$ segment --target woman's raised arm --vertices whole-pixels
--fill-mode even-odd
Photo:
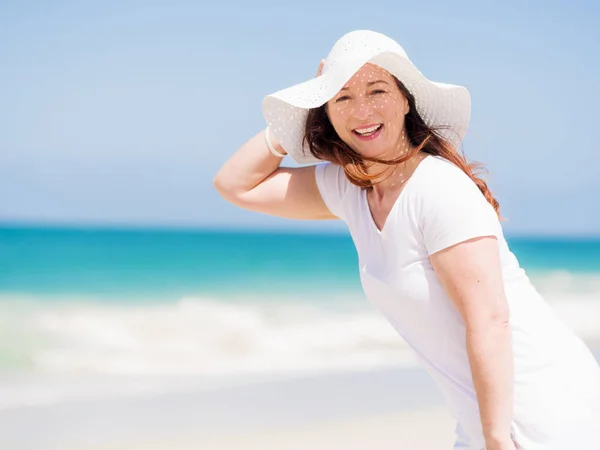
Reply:
[[[296,168],[280,168],[281,158],[272,154],[267,147],[265,140],[265,131],[263,130],[245,143],[220,169],[213,180],[214,186],[224,199],[242,208],[266,214],[287,218],[316,220],[337,218],[328,209],[319,192],[315,177],[315,165]],[[283,154],[284,149],[270,137],[270,141],[275,150]]]

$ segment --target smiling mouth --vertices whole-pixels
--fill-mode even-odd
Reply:
[[[352,130],[353,134],[362,140],[371,139],[379,135],[383,128],[383,124],[379,124],[366,128],[359,128]]]
[[[382,126],[382,124],[378,124],[367,128],[358,128],[353,130],[354,133],[359,135],[362,136],[367,136],[373,134],[379,130]]]

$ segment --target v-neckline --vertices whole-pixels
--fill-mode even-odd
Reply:
[[[370,224],[378,236],[382,236],[387,228],[387,225],[390,218],[395,211],[406,189],[425,160],[433,157],[433,155],[426,155],[417,165],[408,179],[404,184],[386,217],[381,229],[377,225],[373,216],[368,200],[367,193],[367,189],[362,189],[361,196],[363,202],[363,206],[366,210],[366,214],[370,223]]]

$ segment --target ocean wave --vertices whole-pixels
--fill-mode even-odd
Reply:
[[[347,368],[365,368],[399,364],[415,364],[415,359],[404,342],[381,315],[366,302],[353,300],[345,303],[339,298],[318,301],[292,297],[286,299],[263,301],[252,297],[230,301],[212,298],[186,297],[174,302],[108,302],[96,299],[71,298],[49,301],[44,298],[18,298],[4,295],[0,300],[0,369],[3,373],[92,374],[136,375],[213,375],[237,373],[268,373]],[[562,319],[585,340],[600,341],[600,285],[595,289],[599,277],[587,279],[586,289],[559,289],[556,285],[569,286],[578,281],[563,273],[534,280],[537,287]]]
[[[591,298],[595,298],[600,302],[600,274],[596,272],[586,273],[578,273],[567,270],[552,270],[539,272],[529,271],[529,277],[531,281],[540,292],[550,301],[570,296],[574,296],[583,295]]]
[[[397,366],[414,367],[417,363],[412,353],[384,318],[366,302],[352,298],[344,303],[342,293],[338,298],[306,299],[294,296],[264,299],[253,297],[229,299],[186,297],[172,302],[108,301],[99,298],[63,297],[55,298],[7,295],[0,295],[0,408],[45,403],[92,396],[135,394],[141,392],[182,389],[186,386],[205,387],[207,379],[218,384],[227,379],[248,380],[258,377],[284,377],[328,371],[367,370]],[[576,292],[556,288],[558,277],[566,277],[562,274],[546,278],[545,289],[555,286],[545,297],[561,318],[584,339],[600,343],[600,289],[594,290],[594,281]]]
[[[92,373],[132,375],[214,374],[290,371],[380,365],[406,362],[412,359],[402,342],[385,320],[368,307],[331,308],[299,303],[280,305],[272,303],[225,303],[203,298],[183,298],[177,302],[149,305],[90,302],[30,303],[0,302],[4,348],[0,350],[0,366],[4,371],[21,370],[49,373],[88,374]]]

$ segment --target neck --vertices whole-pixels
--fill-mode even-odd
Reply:
[[[382,174],[372,181],[375,183],[372,189],[380,195],[384,195],[386,191],[391,191],[395,190],[404,183],[412,171],[416,158],[413,157],[405,161],[397,164],[391,165],[376,163],[368,168],[368,173],[373,175]],[[405,141],[391,151],[383,153],[380,159],[391,160],[405,157],[414,151],[414,147]]]

